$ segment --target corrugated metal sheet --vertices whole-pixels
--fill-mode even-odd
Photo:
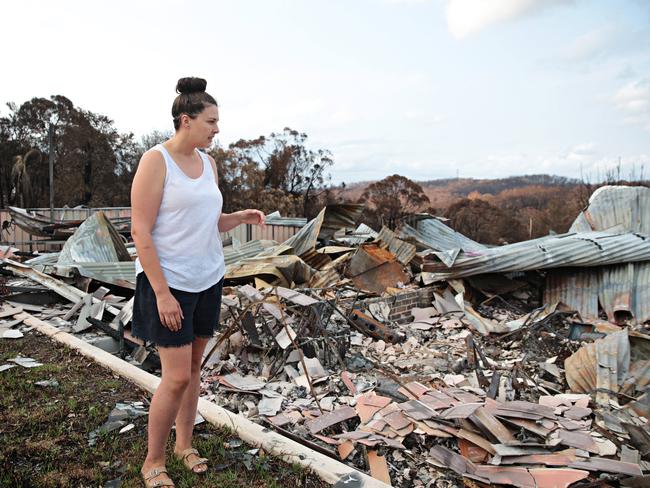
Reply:
[[[634,280],[634,286],[633,301],[632,299],[634,317],[640,322],[644,322],[650,320],[650,262],[638,263],[634,266],[635,273]]]
[[[648,383],[646,363],[636,364],[632,361],[633,349],[639,346],[631,342],[627,329],[607,335],[606,337],[585,345],[565,360],[565,371],[567,381],[572,391],[580,393],[591,393],[596,389],[596,402],[602,405],[609,405],[610,396],[609,392],[617,393],[622,386],[628,389],[627,383],[634,385]]]
[[[379,234],[366,224],[362,223],[357,227],[353,233],[343,236],[335,238],[336,240],[347,244],[351,246],[356,246],[361,244],[371,239],[375,239]]]
[[[322,224],[325,216],[326,208],[323,208],[319,214],[315,218],[310,221],[296,234],[278,246],[265,251],[259,256],[267,256],[278,255],[284,253],[289,249],[293,250],[294,254],[299,255],[303,254],[315,248]]]
[[[241,244],[237,249],[233,246],[228,246],[223,248],[224,256],[226,265],[232,264],[241,260],[256,256],[266,249],[276,246],[278,244],[276,241],[268,240],[256,240]]]
[[[58,258],[58,264],[63,265],[91,262],[108,262],[131,261],[130,256],[120,235],[103,213],[99,211],[90,216],[78,227],[74,233],[66,242]]]
[[[650,262],[643,262],[584,269],[574,268],[552,270],[547,275],[543,301],[547,302],[562,301],[575,310],[579,311],[583,318],[594,319],[598,317],[598,303],[600,303],[611,322],[616,322],[616,312],[629,312],[637,321],[642,322],[650,319],[650,302],[647,298],[650,294]]]
[[[599,291],[598,298],[601,305],[606,312],[609,322],[616,322],[615,317],[618,314],[632,315],[632,299],[634,276],[634,263],[626,263],[620,265],[604,267],[600,270]]]
[[[363,290],[368,290],[380,294],[384,292],[388,287],[395,287],[401,282],[402,284],[407,283],[409,279],[408,275],[404,271],[402,265],[398,263],[395,255],[389,251],[380,247],[374,243],[362,245],[352,257],[349,266],[347,276],[351,278],[356,287]]]
[[[81,275],[106,283],[110,283],[130,289],[135,289],[136,278],[135,269],[135,262],[102,262],[86,263],[71,265],[71,267],[76,267]]]
[[[303,261],[313,268],[319,270],[323,269],[333,261],[327,254],[320,253],[313,249],[299,256]]]
[[[335,232],[344,228],[352,228],[356,225],[356,221],[360,218],[365,207],[363,204],[332,204],[325,208],[326,213],[318,237],[321,239],[327,239],[332,238]]]
[[[401,230],[401,237],[406,238],[411,237],[421,244],[434,250],[439,259],[448,266],[452,266],[461,250],[466,253],[479,252],[487,249],[487,247],[470,239],[463,235],[455,231],[436,218],[429,219],[418,221],[417,229],[405,224]]]
[[[265,217],[265,223],[280,226],[284,226],[303,227],[307,223],[308,219],[304,218],[294,217],[281,217],[279,212],[277,211],[270,214]]]
[[[53,253],[47,253],[25,261],[25,263],[31,266],[36,265],[40,265],[55,264],[58,260],[60,254],[58,251]]]
[[[586,319],[598,317],[598,306],[599,274],[588,268],[565,268],[551,271],[547,274],[546,285],[544,291],[544,303],[563,302],[573,309],[579,311],[582,317]]]
[[[619,313],[623,312],[623,319],[629,312],[639,322],[650,320],[650,262],[640,262],[630,259],[635,262],[611,266],[604,266],[596,270],[586,271],[575,277],[568,276],[559,271],[550,272],[547,277],[547,296],[573,304],[580,313],[587,317],[597,317],[597,311],[593,307],[593,301],[596,293],[610,321],[615,322]],[[591,196],[588,208],[578,216],[571,227],[571,231],[582,232],[594,231],[633,232],[645,235],[650,234],[650,187],[605,186],[596,190]]]
[[[381,241],[388,245],[388,249],[396,256],[399,262],[405,265],[409,263],[412,260],[416,253],[416,246],[399,239],[396,234],[386,227],[383,227],[376,239],[376,241]]]
[[[571,227],[570,232],[580,232],[608,230],[612,229],[617,232],[636,232],[644,234],[650,234],[650,188],[644,187],[614,186],[605,186],[597,189],[591,196],[588,207],[576,220]]]
[[[271,256],[250,258],[226,267],[226,280],[245,281],[252,281],[255,277],[259,277],[270,283],[292,288],[292,284],[307,284],[316,272],[297,256],[293,255],[286,255],[282,256]]]
[[[650,260],[650,236],[629,233],[614,235],[604,232],[589,232],[577,234],[567,234],[555,236],[549,236],[533,240],[467,253],[463,252],[457,258],[453,266],[449,267],[442,263],[423,263],[423,271],[433,273],[434,279],[438,281],[492,272],[522,271],[576,266],[585,267]]]

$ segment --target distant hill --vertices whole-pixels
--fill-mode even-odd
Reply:
[[[555,175],[540,174],[538,175],[526,175],[495,179],[452,178],[423,181],[417,181],[423,188],[430,201],[433,208],[444,210],[455,202],[470,195],[475,196],[483,195],[488,197],[495,196],[505,191],[521,189],[529,187],[563,188],[567,191],[580,185],[580,180],[567,178]],[[350,183],[340,195],[346,199],[356,201],[361,195],[365,189],[372,181]]]

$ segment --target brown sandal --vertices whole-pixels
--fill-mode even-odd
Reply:
[[[169,476],[165,479],[154,481],[149,481],[162,474],[167,474],[167,469],[163,466],[153,468],[147,473],[141,473],[147,488],[170,487],[175,487],[173,482]]]
[[[189,461],[188,458],[192,455],[199,455],[199,451],[193,448],[189,448],[179,453],[175,453],[175,455],[178,459],[182,461],[185,466],[191,471],[196,474],[201,474],[207,472],[207,463],[208,459],[199,457],[193,461]],[[200,465],[205,465],[206,469],[199,471],[195,471],[195,467]]]

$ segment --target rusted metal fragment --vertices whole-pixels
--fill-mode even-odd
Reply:
[[[453,388],[449,387],[447,388],[443,388],[442,392],[455,398],[459,401],[465,403],[476,403],[483,402],[484,398],[480,396],[474,394],[468,391],[458,388]]]
[[[476,466],[475,474],[490,481],[490,483],[496,483],[516,486],[522,488],[536,488],[535,480],[528,470],[524,468],[510,467],[501,467],[482,465]]]
[[[411,424],[411,421],[404,415],[400,411],[396,411],[384,416],[383,418],[393,429],[398,430],[403,429]]]
[[[443,446],[436,445],[430,449],[429,454],[436,463],[441,466],[450,468],[459,475],[472,475],[476,472],[477,466],[468,459],[454,452]],[[488,478],[480,477],[478,479],[484,482],[489,482]]]
[[[378,396],[373,392],[369,392],[359,397],[355,406],[357,412],[362,423],[366,423],[372,419],[374,415],[389,404],[391,403],[391,399],[386,397]]]
[[[391,486],[392,486],[390,475],[388,470],[388,466],[386,460],[384,456],[380,456],[376,451],[372,450],[367,450],[367,459],[371,476]]]
[[[350,377],[350,375],[348,371],[343,371],[341,374],[341,378],[343,382],[348,389],[348,390],[353,396],[357,394],[356,386],[355,386]]]
[[[416,246],[413,245],[398,238],[394,232],[384,226],[379,233],[375,241],[380,241],[386,244],[390,252],[396,256],[399,262],[405,265],[409,264],[416,254]]]
[[[305,263],[311,267],[316,270],[321,270],[326,269],[328,265],[332,264],[332,260],[327,254],[319,253],[316,249],[312,249],[300,255],[300,257]]]
[[[572,391],[584,393],[589,393],[596,390],[596,402],[602,405],[609,405],[610,392],[618,393],[620,385],[628,378],[630,367],[631,348],[627,330],[610,334],[606,337],[584,346],[565,360],[566,379]]]
[[[545,427],[536,422],[530,420],[524,419],[502,417],[499,419],[508,424],[523,428],[545,439],[553,430],[553,429]]]
[[[515,440],[515,438],[509,430],[496,418],[484,408],[477,408],[469,418],[482,431],[488,434],[491,438],[496,440],[502,444]]]
[[[354,449],[354,443],[348,440],[341,443],[337,448],[337,450],[341,459],[344,460],[351,454]]]
[[[464,419],[468,418],[478,409],[482,407],[482,403],[470,403],[453,406],[439,415],[440,419]]]
[[[289,286],[293,283],[298,284],[304,284],[309,282],[317,271],[309,266],[297,256],[293,255],[282,255],[280,256],[260,256],[240,261],[231,265],[227,266],[226,275],[226,280],[233,280],[237,281],[241,280],[248,281],[256,277],[260,277],[271,283],[283,286]]]
[[[589,471],[602,471],[611,473],[624,474],[631,476],[639,476],[643,474],[639,465],[615,460],[595,457],[590,457],[590,458],[574,462],[570,466],[575,468],[588,470]]]
[[[330,437],[318,434],[313,434],[316,438],[326,443],[326,444],[339,446],[341,443],[341,441]]]
[[[567,488],[572,484],[587,477],[590,474],[586,471],[574,469],[559,469],[537,468],[530,468],[529,472],[534,478],[536,488]]]
[[[417,400],[411,400],[411,401],[402,403],[398,405],[407,416],[413,420],[420,420],[429,419],[435,416],[437,416],[437,412],[436,412],[425,404]]]
[[[380,294],[384,292],[388,287],[394,287],[399,283],[408,283],[410,280],[408,275],[404,272],[403,267],[397,260],[396,256],[389,251],[382,248],[375,244],[367,244],[360,247],[351,259],[347,277],[351,278],[356,287],[360,289],[367,290]]]
[[[418,399],[429,407],[435,410],[443,409],[448,408],[457,403],[453,398],[441,392],[436,391],[432,391],[425,394]]]
[[[436,437],[447,438],[452,437],[451,434],[443,430],[433,427],[422,421],[415,421],[416,427],[427,435]]]
[[[359,430],[372,432],[377,433],[381,433],[385,429],[388,424],[382,419],[372,419],[367,424],[359,426]]]
[[[319,432],[326,428],[357,416],[357,413],[353,407],[345,406],[330,413],[321,416],[313,420],[306,422],[306,426],[312,434],[318,433]]]
[[[549,466],[566,466],[577,460],[577,457],[574,453],[564,452],[563,453],[545,454],[535,454],[520,456],[513,456],[503,457],[500,462],[501,465],[508,464],[541,464]]]
[[[588,408],[580,407],[572,407],[569,409],[562,413],[567,418],[575,420],[579,420],[592,414],[592,409]]]
[[[493,415],[501,415],[505,411],[519,412],[532,414],[553,420],[557,418],[553,408],[525,401],[510,401],[510,402],[497,403],[497,412]]]
[[[382,435],[357,430],[333,436],[334,438],[339,439],[349,440],[363,444],[371,447],[379,444],[383,444],[389,447],[397,449],[405,449],[405,446],[400,441],[394,440]]]
[[[565,430],[560,430],[558,432],[561,443],[567,446],[584,450],[595,454],[599,454],[599,450],[598,447],[589,433],[581,432],[573,432]]]
[[[394,343],[402,342],[404,340],[404,336],[398,334],[393,330],[364,313],[359,310],[353,310],[349,318],[352,325],[360,332],[370,337],[387,342]]]
[[[486,452],[493,455],[497,453],[494,447],[490,442],[480,435],[476,433],[466,429],[461,428],[454,432],[454,435],[459,438],[467,441],[479,447]]]
[[[415,381],[407,383],[404,387],[399,387],[398,391],[406,396],[410,396],[411,393],[414,393],[419,398],[420,398],[427,393],[434,392],[430,388]]]
[[[485,462],[489,455],[487,451],[468,441],[462,438],[458,438],[458,446],[462,456],[465,457],[471,461],[476,463],[480,463]]]

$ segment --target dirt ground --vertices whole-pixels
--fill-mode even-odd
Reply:
[[[0,373],[0,487],[143,487],[139,472],[146,449],[146,415],[127,420],[135,426],[122,434],[118,428],[109,432],[98,431],[96,438],[90,434],[104,425],[116,403],[143,402],[145,411],[151,396],[137,387],[75,352],[31,330],[21,339],[0,339],[0,365],[11,364],[8,360],[20,356],[33,358],[44,365],[28,369],[19,365]],[[196,427],[195,446],[211,462],[207,476],[197,476],[186,470],[180,462],[171,459],[172,438],[168,446],[168,470],[177,487],[307,487],[312,488],[329,486],[314,475],[271,457],[249,452],[251,448],[227,431],[218,429],[205,422]],[[58,383],[41,386],[35,383],[49,380]],[[90,437],[94,437],[94,445],[89,445]]]

